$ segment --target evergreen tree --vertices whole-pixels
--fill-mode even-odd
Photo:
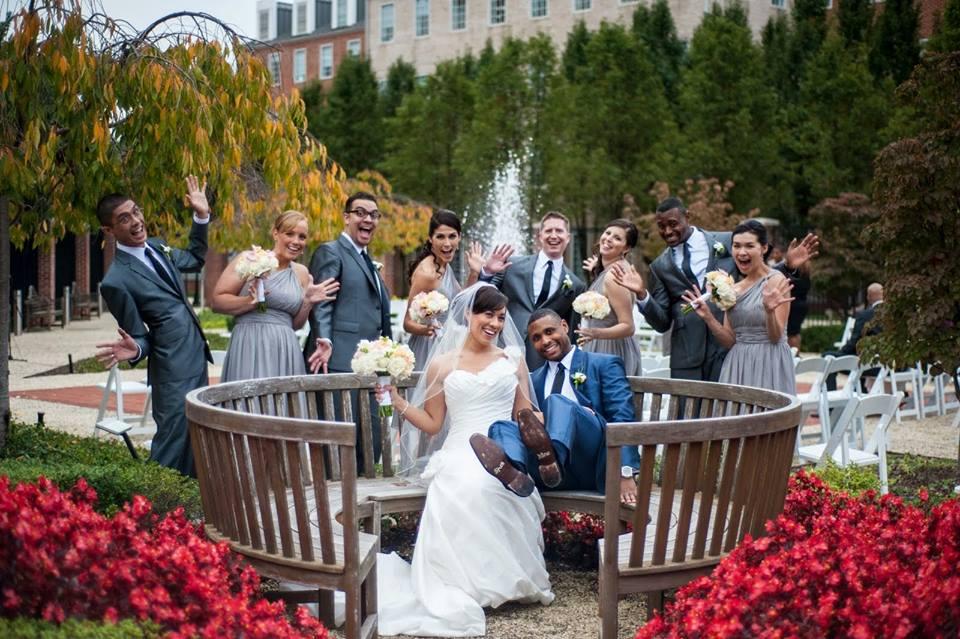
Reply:
[[[404,97],[414,91],[416,80],[416,69],[412,64],[405,61],[400,57],[388,69],[386,84],[381,100],[383,116],[387,118],[394,116]]]
[[[640,4],[634,12],[632,27],[634,35],[644,43],[650,53],[652,63],[660,76],[667,96],[671,103],[676,102],[676,91],[685,54],[685,47],[677,34],[676,27],[666,0],[656,0],[650,8]]]
[[[561,64],[564,76],[568,81],[573,82],[576,76],[577,70],[586,65],[586,48],[591,38],[591,33],[582,20],[576,23],[573,28],[568,34],[564,50],[562,55]]]
[[[378,85],[369,60],[347,55],[339,65],[331,88],[326,97],[326,104],[319,108],[311,104],[311,110],[316,114],[314,119],[308,121],[308,129],[326,145],[331,158],[338,162],[350,175],[377,166],[382,156],[383,142],[383,127],[380,109]]]
[[[735,182],[730,198],[736,210],[781,208],[782,200],[783,167],[778,156],[779,134],[776,117],[777,98],[765,77],[761,50],[753,43],[751,31],[741,19],[742,11],[732,13],[715,6],[694,33],[689,52],[690,63],[681,83],[679,100],[683,126],[682,167],[686,177],[707,176]]]
[[[876,78],[891,77],[898,85],[908,78],[915,65],[919,62],[920,50],[918,35],[919,15],[913,0],[886,0],[883,11],[878,18],[874,31],[872,46],[869,57],[870,68]]]
[[[822,0],[794,0],[791,11],[791,32],[789,40],[787,80],[783,94],[789,104],[796,99],[799,85],[805,73],[806,64],[818,52],[827,32],[826,17],[826,3]]]
[[[792,90],[793,80],[790,70],[790,57],[789,53],[791,32],[789,20],[787,16],[781,13],[770,18],[762,30],[761,39],[765,72],[771,85],[776,91],[779,96],[784,96]]]
[[[928,50],[936,52],[947,52],[960,50],[960,0],[948,0],[935,32],[927,46]]]
[[[874,10],[872,0],[840,0],[837,11],[838,29],[847,46],[866,42],[872,21]]]

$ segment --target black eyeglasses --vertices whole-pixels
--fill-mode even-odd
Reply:
[[[360,220],[366,219],[377,220],[381,218],[382,214],[378,210],[368,211],[361,209],[353,209],[347,212],[351,213],[362,219]]]

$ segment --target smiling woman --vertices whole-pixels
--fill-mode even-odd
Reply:
[[[308,236],[307,218],[300,212],[291,210],[280,214],[274,222],[272,233],[274,244],[272,251],[277,261],[276,269],[256,279],[244,279],[238,274],[237,265],[247,252],[242,253],[229,264],[216,285],[211,305],[214,311],[237,317],[224,365],[221,381],[305,374],[305,365],[295,330],[303,326],[314,304],[332,300],[339,285],[334,279],[314,284],[307,268],[295,261],[303,254]],[[257,281],[263,283],[266,309],[262,312],[253,312],[258,306]]]

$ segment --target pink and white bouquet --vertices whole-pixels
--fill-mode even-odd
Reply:
[[[416,323],[427,326],[432,325],[439,327],[439,323],[436,318],[447,311],[449,307],[449,301],[446,296],[437,290],[426,292],[421,292],[414,296],[409,305],[408,312],[409,317]]]
[[[354,373],[365,375],[377,375],[379,384],[384,385],[390,384],[391,380],[404,380],[412,374],[415,363],[415,355],[408,346],[398,343],[387,337],[382,337],[377,340],[361,340],[351,361],[351,368]],[[385,393],[379,401],[379,416],[386,417],[393,415],[392,399],[389,394]]]
[[[255,279],[257,288],[257,311],[266,312],[266,306],[263,277],[279,266],[279,262],[273,251],[264,249],[254,244],[251,249],[242,253],[235,268],[237,274],[242,280]]]
[[[611,310],[608,299],[601,294],[591,291],[587,291],[577,296],[573,302],[573,310],[584,317],[599,320],[606,318],[609,314]]]
[[[693,311],[695,307],[711,299],[722,310],[726,311],[735,306],[737,298],[733,278],[723,270],[717,270],[706,273],[707,291],[697,298],[693,304],[686,304],[680,309],[684,315]]]

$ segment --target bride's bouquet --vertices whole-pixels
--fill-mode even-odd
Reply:
[[[353,372],[363,375],[376,375],[381,386],[390,384],[392,379],[403,380],[409,377],[413,371],[416,357],[407,345],[400,344],[386,337],[382,337],[377,340],[361,340],[351,362]],[[388,393],[384,393],[383,398],[379,400],[379,416],[384,417],[393,416],[392,399]]]
[[[447,311],[449,307],[449,301],[446,296],[436,289],[432,291],[418,293],[410,302],[408,313],[411,319],[416,323],[427,326],[433,325],[439,328],[439,323],[435,318],[439,315]]]
[[[684,315],[693,311],[695,307],[711,299],[722,310],[727,311],[735,305],[737,298],[733,278],[723,270],[717,270],[706,273],[707,292],[702,294],[693,304],[686,304],[680,309]]]
[[[611,310],[608,299],[601,294],[591,291],[587,291],[577,296],[573,302],[573,310],[584,317],[599,320],[603,319],[608,316]]]
[[[253,244],[252,249],[241,254],[241,258],[237,263],[235,269],[238,276],[243,280],[256,279],[257,295],[257,311],[266,312],[266,306],[263,277],[279,266],[279,262],[273,251],[263,249],[259,246]]]

